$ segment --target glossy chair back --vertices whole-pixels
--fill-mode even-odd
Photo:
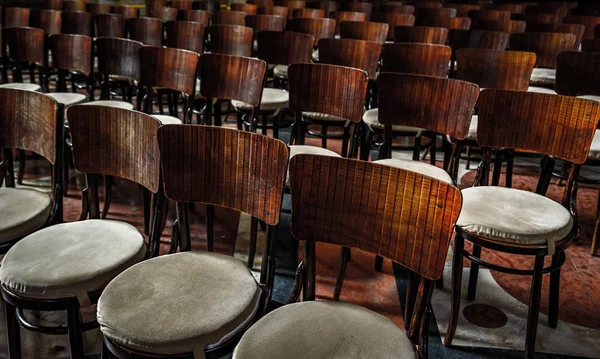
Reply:
[[[141,17],[139,18],[132,18],[128,20],[127,27],[130,39],[142,42],[144,45],[155,46],[162,46],[163,26],[163,22],[159,19],[147,17]]]
[[[394,28],[397,26],[413,26],[415,22],[415,17],[412,15],[408,15],[400,13],[375,13],[372,17],[371,21],[376,22],[385,23],[389,25],[388,30],[387,38],[390,39],[394,36]]]
[[[600,96],[600,88],[597,83],[600,79],[600,53],[591,52],[565,51],[558,54],[557,61],[555,87],[556,92],[562,95],[574,96],[589,95]]]
[[[180,12],[180,17],[179,15],[180,20],[186,21],[190,21],[199,23],[207,27],[210,25],[210,16],[211,16],[210,12],[203,10],[186,10]]]
[[[375,79],[377,74],[377,70],[381,53],[382,45],[378,43],[360,40],[346,39],[321,39],[318,44],[319,52],[319,62],[325,64],[329,64],[356,68],[366,71],[371,79]]]
[[[416,74],[440,77],[446,77],[448,72],[448,63],[450,62],[452,51],[450,47],[444,45],[440,45],[417,43],[395,43],[391,44],[384,44],[382,52],[382,72],[392,72]]]
[[[417,43],[425,43],[445,45],[447,43],[448,31],[447,29],[438,27],[420,26],[396,26],[394,33],[394,42]]]
[[[12,7],[5,7],[3,13],[3,27],[28,27],[30,23],[30,8]]]
[[[317,44],[320,39],[325,38],[333,38],[335,33],[335,28],[336,24],[335,20],[322,18],[322,19],[301,18],[297,18],[290,21],[288,24],[287,30],[290,31],[303,33],[311,35],[315,38],[315,44]]]
[[[212,18],[212,25],[230,25],[245,26],[245,19],[248,14],[246,12],[238,11],[227,11],[221,10],[216,13]]]
[[[126,25],[127,19],[125,16],[121,15],[106,13],[101,14],[94,15],[95,29],[95,33],[97,37],[111,37],[126,38]]]
[[[214,25],[208,28],[208,32],[211,40],[209,44],[209,49],[211,53],[223,54],[250,57],[252,52],[253,38],[253,31],[251,27],[232,25]]]
[[[92,26],[92,14],[87,12],[64,11],[62,14],[62,34],[69,34],[89,36],[91,37],[93,29]]]
[[[166,25],[166,37],[165,46],[173,48],[177,48],[192,51],[198,53],[199,55],[203,53],[204,49],[205,31],[205,27],[200,23],[185,21],[169,21]]]
[[[62,30],[62,12],[55,10],[37,9],[31,11],[31,19],[30,23],[31,27],[39,28],[43,30],[48,35],[56,34],[60,34]]]
[[[260,59],[271,65],[288,65],[292,63],[310,63],[311,59],[312,49],[314,45],[314,39],[311,35],[286,31],[285,32],[273,31],[262,31],[257,34],[258,51],[257,56]]]
[[[389,26],[387,23],[369,22],[344,21],[340,23],[340,37],[343,38],[370,41],[376,42],[382,44],[386,41]]]
[[[555,68],[556,64],[556,57],[561,51],[574,50],[576,40],[575,36],[571,34],[553,33],[524,33],[520,34],[512,34],[510,40],[511,50],[534,52],[537,57],[536,67],[544,67]]]
[[[250,15],[246,17],[246,25],[254,30],[255,35],[261,31],[284,31],[286,23],[286,18],[281,16],[273,15]]]

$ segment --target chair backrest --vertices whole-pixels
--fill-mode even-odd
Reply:
[[[180,20],[186,21],[190,21],[199,23],[207,27],[210,25],[210,19],[211,13],[207,11],[203,10],[186,10],[180,12]]]
[[[58,103],[51,97],[38,92],[4,88],[0,88],[0,108],[4,109],[0,113],[0,148],[22,149],[34,152],[42,156],[52,164],[56,164],[58,152],[58,146],[63,146],[62,142],[57,144],[58,108]]]
[[[379,6],[378,11],[378,12],[395,13],[400,13],[404,14],[411,15],[415,14],[415,7],[411,5],[393,4],[388,4],[388,2],[386,2]]]
[[[361,40],[347,39],[321,39],[318,44],[319,52],[319,62],[325,64],[329,64],[356,68],[367,72],[370,79],[375,79],[377,75],[377,71],[382,47],[380,43]]]
[[[66,115],[69,122],[71,137],[73,145],[72,149],[75,168],[79,171],[90,174],[114,176],[132,181],[155,193],[159,192],[160,160],[160,155],[157,138],[157,131],[161,124],[155,118],[140,112],[104,106],[75,105],[67,108]]]
[[[95,3],[89,2],[91,3],[86,3],[85,8],[86,6],[86,11],[93,14],[93,15],[98,14],[106,14],[111,13],[112,8],[112,4],[108,3]]]
[[[419,127],[458,139],[464,139],[468,134],[472,115],[479,93],[479,87],[475,84],[458,80],[418,75],[394,73],[380,73],[377,79],[378,97],[378,114],[379,122],[386,126],[399,125]]]
[[[268,15],[274,15],[283,17],[287,19],[288,17],[289,11],[288,7],[280,6],[269,6],[265,7],[259,7],[258,10],[257,14]]]
[[[502,4],[497,4],[493,3],[491,4],[485,5],[484,9],[487,10],[494,10],[507,11],[512,14],[521,14],[525,13],[525,6],[524,6],[520,4],[510,4],[506,3]]]
[[[96,39],[96,43],[98,60],[98,69],[102,74],[111,75],[115,75],[135,80],[139,79],[139,68],[140,64],[139,55],[139,50],[143,45],[142,43],[134,40],[119,38],[109,38],[101,37]]]
[[[415,22],[415,18],[413,15],[409,15],[398,13],[374,13],[372,17],[371,21],[385,23],[389,25],[388,30],[387,38],[390,39],[393,37],[394,28],[397,26],[413,26]]]
[[[127,19],[134,18],[138,17],[138,12],[137,8],[130,6],[114,6],[113,9],[113,13],[125,16]]]
[[[368,76],[366,72],[358,69],[333,65],[295,63],[290,65],[288,69],[289,91],[289,108],[298,113],[305,112],[317,112],[346,119],[358,124],[362,120],[363,108],[368,82]]]
[[[536,62],[536,57],[535,53],[529,52],[492,50],[486,49],[464,48],[458,50],[456,55],[457,67],[457,73],[456,78],[458,79],[475,83],[482,88],[491,88],[520,91],[527,91],[529,84],[532,71]]]
[[[213,53],[251,57],[253,42],[253,31],[251,27],[232,25],[214,25],[208,28],[208,32],[211,40],[209,44],[209,51]]]
[[[325,16],[325,11],[321,9],[320,9],[301,8],[303,9],[293,9],[292,14],[292,18],[324,18]]]
[[[132,18],[127,21],[127,27],[129,36],[132,40],[141,41],[144,45],[155,46],[162,46],[163,26],[163,22],[159,19],[147,17],[142,17],[138,18]]]
[[[92,14],[87,12],[64,11],[62,14],[62,34],[71,34],[88,36],[92,37]]]
[[[452,54],[452,49],[444,45],[439,45],[419,43],[395,43],[391,44],[384,44],[382,52],[382,72],[391,72],[406,73],[424,75],[439,77],[446,77],[448,71],[448,67]]]
[[[175,48],[167,48],[151,46],[142,46],[139,50],[140,71],[139,74],[139,85],[147,87],[159,87],[182,92],[188,95],[193,94],[195,89],[196,71],[198,60],[198,54],[194,52]]]
[[[491,89],[485,89],[479,95],[479,117],[477,133],[477,143],[483,147],[498,148],[508,148],[530,152],[535,152],[544,154],[577,164],[583,164],[587,159],[590,145],[600,118],[600,104],[594,101],[559,95]]]
[[[63,10],[66,12],[85,12],[86,10],[86,0],[65,0],[63,3]]]
[[[52,55],[50,67],[60,70],[73,71],[77,71],[89,76],[92,72],[91,56],[92,52],[92,41],[91,37],[80,35],[55,34],[49,37],[49,48]]]
[[[218,127],[206,126],[166,125],[158,129],[158,139],[162,161],[165,194],[169,199],[179,202],[197,202],[229,208],[246,213],[273,226],[279,223],[284,186],[288,161],[288,148],[282,141],[248,132]]]
[[[528,32],[547,32],[564,33],[573,34],[576,38],[575,45],[575,49],[579,48],[582,42],[585,30],[585,26],[580,24],[546,24],[530,25],[528,22],[526,30]]]
[[[447,28],[423,26],[396,26],[394,32],[394,42],[417,43],[427,43],[445,45],[447,42],[448,32]]]
[[[468,16],[474,20],[475,22],[480,21],[492,20],[495,21],[507,21],[511,19],[511,14],[509,11],[493,10],[478,10],[480,11],[473,10],[468,13]]]
[[[596,39],[587,39],[582,41],[582,52],[600,52],[600,38]]]
[[[257,13],[257,9],[258,9],[257,5],[252,4],[240,3],[234,3],[230,5],[230,9],[233,11],[239,11],[244,12],[249,15],[256,15]]]
[[[189,0],[171,0],[170,5],[170,6],[179,10],[188,10],[192,9],[193,2]]]
[[[505,50],[508,44],[509,36],[507,32],[476,30],[465,31],[467,30],[450,30],[448,37],[449,44],[454,52],[461,48],[482,48],[500,50]]]
[[[245,19],[248,14],[246,12],[238,11],[227,11],[223,10],[215,13],[212,18],[212,25],[230,25],[245,26]]]
[[[435,280],[441,277],[449,245],[462,203],[462,197],[459,189],[449,184],[418,173],[374,163],[334,157],[301,154],[293,157],[290,163],[290,171],[292,206],[292,219],[291,228],[292,236],[297,240],[330,243],[359,249],[388,258],[415,272],[427,280]]]
[[[174,21],[177,19],[178,13],[178,9],[170,7],[166,7],[162,6],[164,7],[159,7],[152,10],[147,10],[147,16],[158,19],[164,23],[165,22],[170,21]]]
[[[48,35],[56,34],[60,34],[62,30],[62,12],[56,10],[36,9],[31,11],[31,19],[30,23],[31,27],[39,28],[43,30]]]
[[[366,14],[362,12],[337,11],[336,11],[331,13],[329,17],[336,21],[336,26],[335,35],[339,35],[340,31],[340,26],[342,22],[350,21],[351,22],[366,21]]]
[[[428,0],[421,0],[417,1],[408,1],[407,3],[413,4],[414,5],[416,9],[423,8],[439,8],[443,7],[443,3],[442,1]]]
[[[292,63],[310,63],[311,59],[312,49],[314,45],[314,37],[307,34],[285,31],[286,32],[272,31],[262,31],[257,34],[256,38],[258,46],[258,50],[257,57],[262,60],[271,65],[288,65]]]
[[[31,62],[46,65],[44,60],[45,46],[44,48],[45,38],[45,33],[42,29],[27,27],[10,27],[2,30],[2,34],[4,37],[5,45],[8,50],[8,54],[3,54],[5,58],[9,58],[14,61],[21,62]]]
[[[30,23],[30,8],[14,7],[5,7],[3,13],[3,27],[28,27]]]
[[[239,56],[216,54],[213,53],[201,55],[199,71],[201,80],[200,85],[200,94],[206,98],[241,101],[256,107],[260,104],[266,71],[266,63],[262,60]]]
[[[94,21],[96,30],[95,33],[97,37],[111,37],[126,38],[126,26],[127,18],[122,15],[107,13],[102,13],[94,16]]]
[[[205,28],[202,24],[194,22],[184,21],[170,21],[166,23],[166,38],[165,45],[168,47],[177,48],[192,51],[202,55],[204,50]]]
[[[192,3],[192,9],[197,10],[204,10],[213,13],[219,9],[220,5],[217,1],[213,0],[204,0],[200,1],[196,1]]]
[[[288,22],[287,30],[290,31],[303,33],[311,35],[315,38],[315,45],[321,38],[333,38],[335,33],[336,22],[332,19],[320,18],[297,18]]]
[[[562,18],[558,14],[546,13],[526,13],[524,19],[526,21],[528,28],[532,25],[545,24],[558,24],[562,22]]]
[[[482,21],[477,21],[472,24],[472,29],[480,30],[495,31],[506,32],[510,34],[515,33],[521,33],[525,32],[527,25],[525,21],[515,20],[480,20]]]
[[[469,17],[441,17],[439,18],[435,18],[430,20],[430,26],[439,27],[445,28],[449,30],[455,29],[464,30],[470,30],[472,21]]]
[[[43,3],[43,9],[51,10],[55,10],[62,11],[63,9],[63,0],[44,0]]]
[[[563,19],[563,23],[578,24],[585,25],[584,39],[594,39],[594,30],[596,26],[600,24],[600,16],[569,16]]]
[[[574,50],[575,48],[576,37],[572,34],[554,33],[523,33],[519,34],[511,34],[510,41],[511,50],[525,51],[534,52],[537,57],[536,67],[544,67],[555,68],[556,64],[556,57],[560,52],[568,50]]]
[[[446,4],[445,7],[449,7],[453,8],[457,10],[456,16],[459,17],[467,17],[470,11],[475,11],[480,10],[480,5],[476,4],[459,3],[455,4],[454,3],[450,4]]]
[[[562,95],[576,96],[585,95],[600,95],[600,88],[597,83],[600,79],[600,53],[596,52],[565,51],[558,54],[557,59],[555,87],[556,92]]]
[[[340,37],[343,38],[371,41],[383,44],[386,40],[389,26],[387,23],[369,22],[344,21],[340,23]]]
[[[415,25],[422,26],[435,26],[438,20],[439,19],[456,17],[457,10],[453,8],[418,8],[415,15],[416,16]]]
[[[340,11],[339,10],[341,4],[338,2],[334,1],[324,0],[325,1],[320,1],[316,7],[325,11],[325,16],[327,17],[331,17],[330,15],[334,12]]]
[[[369,18],[373,10],[373,4],[366,2],[344,2],[341,7],[344,11],[361,12],[367,14],[367,18]]]
[[[302,0],[280,0],[276,2],[276,5],[283,6],[288,8],[288,19],[292,18],[293,9],[304,8],[306,7],[306,1]]]
[[[251,27],[256,35],[259,31],[284,31],[286,23],[286,18],[281,16],[273,15],[250,15],[246,17],[246,26]]]

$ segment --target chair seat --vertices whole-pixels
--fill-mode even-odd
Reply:
[[[556,91],[547,88],[534,86],[529,86],[527,92],[539,93],[546,94],[550,94],[557,95]]]
[[[403,331],[389,319],[368,309],[353,304],[341,302],[326,302],[309,301],[286,305],[273,311],[265,316],[250,328],[244,335],[233,352],[233,359],[274,359],[278,358],[295,359],[323,359],[404,358],[418,358],[415,348]]]
[[[465,139],[467,140],[471,140],[476,141],[477,139],[477,133],[478,119],[478,115],[473,115],[470,122],[468,134]]]
[[[35,190],[29,189],[0,187],[0,243],[5,243],[25,236],[41,228],[47,221],[50,215],[52,206],[52,200],[48,194]]]
[[[18,295],[29,298],[52,299],[78,297],[83,294],[102,288],[123,270],[143,259],[146,251],[143,237],[135,227],[123,222],[108,220],[88,220],[55,225],[40,230],[20,240],[7,253],[0,268],[0,280],[7,289]]]
[[[535,86],[554,86],[556,77],[556,70],[548,68],[534,68],[531,75],[530,79],[530,83]]]
[[[99,300],[97,318],[103,334],[116,343],[138,351],[157,354],[179,354],[200,351],[222,342],[244,329],[252,321],[257,309],[261,291],[253,276],[243,263],[232,257],[221,254],[206,252],[184,252],[175,254],[160,256],[140,263],[128,269],[115,278],[105,289]]]
[[[482,186],[469,188],[462,190],[463,200],[463,206],[457,224],[464,232],[493,240],[507,243],[533,245],[546,243],[550,246],[567,236],[573,227],[573,220],[571,214],[560,204],[546,197],[527,191],[495,186]]]
[[[374,132],[383,130],[385,126],[378,121],[378,109],[372,109],[365,112],[362,118],[364,123]],[[394,125],[391,129],[395,132],[415,132],[418,137],[423,130],[422,128],[407,126]]]
[[[41,86],[37,84],[29,83],[5,83],[7,84],[2,84],[1,83],[0,88],[5,88],[23,90],[33,91],[37,92],[41,91]]]
[[[287,91],[281,89],[269,88],[264,88],[261,99],[260,108],[261,111],[274,111],[279,109],[288,107],[289,95]],[[234,108],[238,111],[250,111],[254,108],[250,104],[239,101],[232,100],[231,103]]]
[[[317,49],[318,50],[314,50],[311,55],[311,58],[313,62],[317,62],[318,64],[319,60],[319,50]]]
[[[165,115],[151,115],[161,122],[161,124],[165,125],[168,124],[182,124],[183,122],[178,118],[173,116]]]
[[[452,179],[448,173],[443,169],[425,162],[411,160],[397,159],[383,159],[379,160],[373,162],[376,163],[393,167],[407,170],[419,173],[439,180],[447,183],[452,184]]]
[[[326,114],[322,113],[312,112],[302,112],[303,119],[308,122],[330,122],[333,124],[343,125],[345,127],[349,126],[352,122],[346,119],[336,116]]]
[[[290,159],[299,154],[312,154],[325,156],[336,157],[342,157],[338,153],[324,148],[314,146],[304,145],[293,145],[289,147],[290,151],[289,153]],[[290,186],[289,179],[289,168],[286,177],[286,186]]]
[[[600,130],[596,130],[596,131],[591,144],[588,156],[588,159],[596,160],[600,160]]]
[[[64,106],[68,106],[85,102],[87,101],[87,96],[78,93],[62,92],[56,93],[46,93],[55,99],[59,104],[63,104]]]
[[[273,69],[273,73],[276,77],[286,79],[288,78],[288,66],[286,65],[276,65]]]
[[[95,101],[83,103],[83,105],[88,105],[103,106],[107,107],[118,108],[128,110],[134,110],[134,105],[130,103],[125,101],[103,100],[97,100],[99,101]]]

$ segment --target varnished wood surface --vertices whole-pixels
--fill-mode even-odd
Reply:
[[[47,35],[60,34],[62,30],[62,12],[56,10],[36,9],[31,11],[30,25],[33,27],[43,29]]]
[[[43,9],[54,10],[62,11],[63,9],[63,0],[44,0],[42,5]]]
[[[470,11],[467,16],[471,17],[474,21],[484,21],[488,20],[499,21],[508,21],[511,17],[511,13],[507,11],[495,10],[480,10],[478,11]]]
[[[372,15],[372,22],[378,22],[385,23],[389,25],[387,38],[390,39],[393,37],[394,28],[397,26],[413,26],[415,22],[415,18],[413,15],[409,15],[398,13],[376,13]]]
[[[74,71],[78,71],[86,75],[90,75],[92,71],[91,61],[92,45],[92,40],[89,36],[77,35],[54,34],[49,37],[49,46],[52,56],[51,67],[62,70]]]
[[[197,10],[204,10],[213,13],[219,10],[219,4],[217,1],[209,0],[205,0],[201,1],[197,1],[193,2],[192,7],[192,9]]]
[[[140,69],[139,81],[141,86],[160,87],[182,92],[189,95],[193,93],[195,88],[195,79],[196,69],[198,62],[198,54],[194,52],[180,49],[149,46],[143,46],[139,49]]]
[[[270,65],[288,65],[292,63],[311,63],[312,50],[315,43],[312,35],[287,31],[283,32],[275,31],[262,31],[257,34],[256,38],[258,46],[258,50],[257,57],[263,60]]]
[[[125,16],[127,19],[134,18],[138,17],[138,11],[136,8],[128,6],[114,6],[113,9],[113,13]]]
[[[2,30],[2,35],[4,36],[5,46],[7,46],[10,60],[22,62],[31,62],[39,64],[44,64],[44,51],[45,33],[42,29],[25,27],[10,27]]]
[[[391,13],[394,12],[410,15],[414,15],[415,13],[415,7],[411,5],[394,4],[390,4],[384,3],[379,7],[378,11],[381,12]]]
[[[321,19],[301,18],[297,18],[289,22],[287,30],[297,32],[308,34],[312,35],[315,39],[316,44],[321,38],[333,38],[334,36],[336,24],[335,20],[323,18]]]
[[[419,26],[437,26],[439,19],[456,17],[457,11],[453,8],[421,8],[416,10],[415,17],[416,17],[415,24]]]
[[[333,65],[317,64],[300,64],[296,63],[290,65],[288,69],[289,89],[289,106],[293,111],[302,112],[316,112],[339,117],[358,123],[362,120],[363,108],[368,82],[368,76],[366,72],[358,69]]]
[[[62,13],[62,34],[74,34],[79,35],[92,36],[92,14],[87,12],[76,12],[66,11]]]
[[[339,11],[341,3],[334,1],[325,0],[319,2],[317,8],[321,9],[325,11],[325,15],[326,17],[330,17],[331,13]]]
[[[187,50],[202,54],[204,50],[205,28],[202,24],[196,22],[182,21],[168,21],[165,26],[166,32],[166,37],[165,46]]]
[[[330,64],[356,68],[366,71],[369,75],[369,79],[375,79],[377,74],[377,70],[381,53],[382,45],[376,42],[348,39],[321,39],[318,44],[319,52],[319,62],[325,64]]]
[[[241,101],[250,104],[255,107],[260,104],[264,79],[266,72],[266,63],[262,60],[246,57],[216,54],[205,54],[201,56],[200,65],[200,94],[206,98],[210,98]]]
[[[240,11],[227,11],[223,10],[216,12],[212,19],[212,25],[230,25],[245,26],[245,19],[248,14],[244,12]]]
[[[510,39],[511,49],[521,51],[527,51],[536,53],[537,59],[536,66],[543,67],[555,68],[556,64],[556,56],[562,51],[571,50],[575,48],[576,37],[572,34],[554,33],[523,33],[521,34],[512,34]]]
[[[58,103],[52,98],[39,92],[0,88],[0,108],[4,109],[0,113],[0,148],[16,148],[34,152],[44,157],[53,165],[56,160],[56,134]]]
[[[379,109],[378,114],[380,122],[385,125],[395,125],[414,126],[450,136],[457,139],[464,139],[468,134],[472,115],[479,93],[479,87],[475,84],[464,81],[435,77],[408,74],[390,73],[382,73],[377,77],[378,99]]]
[[[248,15],[256,15],[258,7],[257,6],[252,4],[239,3],[235,3],[230,5],[230,7],[232,11],[239,11],[244,12]]]
[[[182,202],[199,202],[234,209],[251,215],[271,225],[279,224],[282,199],[289,153],[286,145],[278,140],[244,131],[208,126],[166,125],[159,128],[158,135],[164,178],[165,195],[172,200]]]
[[[210,12],[202,10],[186,10],[179,13],[180,19],[186,21],[191,21],[196,22],[208,27],[210,23]]]
[[[415,1],[406,1],[405,4],[407,4],[415,6],[415,8],[440,8],[444,6],[443,1],[427,0],[419,0]]]
[[[102,106],[73,105],[67,109],[66,116],[69,122],[71,137],[73,145],[72,150],[75,168],[84,173],[108,175],[126,179],[140,184],[155,194],[159,191],[160,153],[158,148],[157,133],[161,123],[152,117],[140,112]]]
[[[142,43],[134,40],[115,38],[96,38],[96,44],[98,55],[98,67],[100,72],[111,75],[115,75],[129,78],[133,80],[137,80],[139,76],[139,50],[143,45]]]
[[[211,39],[209,46],[210,52],[215,53],[251,57],[253,38],[253,32],[252,28],[244,26],[228,25],[214,25],[208,28],[208,32]]]
[[[462,199],[460,192],[456,187],[417,173],[378,164],[342,158],[300,154],[292,158],[290,166],[292,205],[292,234],[297,240],[325,242],[359,249],[391,259],[428,279],[435,280],[441,276],[454,225],[459,215]]]
[[[559,95],[489,89],[484,89],[479,96],[479,118],[477,136],[477,141],[481,146],[496,148],[511,148],[525,151],[541,153],[578,164],[586,162],[593,135],[600,119],[600,104],[594,101]]]
[[[584,39],[594,39],[594,31],[596,26],[600,24],[600,16],[569,16],[564,18],[563,22],[573,24],[580,24],[585,25]]]
[[[481,30],[494,31],[506,32],[510,34],[515,33],[521,33],[525,32],[527,25],[525,21],[515,20],[484,20],[480,21],[477,21],[471,25],[473,29]]]
[[[125,16],[116,14],[99,14],[94,16],[95,27],[96,29],[95,34],[99,37],[111,37],[126,38],[126,25],[127,19]]]
[[[445,7],[448,7],[455,8],[457,11],[456,17],[467,17],[470,11],[475,11],[480,10],[480,6],[476,4],[466,4],[459,3],[461,4],[457,4],[451,3],[453,4],[446,4]]]
[[[292,19],[293,10],[295,9],[304,8],[306,7],[306,1],[300,0],[280,0],[276,2],[276,5],[280,6],[285,7],[288,9],[288,19]]]
[[[382,52],[382,72],[392,72],[416,74],[440,77],[446,77],[448,70],[448,65],[450,61],[452,53],[452,49],[448,46],[431,44],[417,43],[396,43],[392,44],[384,44]]]
[[[163,22],[172,21],[176,20],[178,15],[178,10],[174,8],[166,7],[160,7],[150,11],[147,8],[147,16],[154,18],[156,18]]]
[[[430,22],[432,26],[445,28],[449,30],[455,29],[466,30],[470,30],[472,21],[469,17],[443,17],[434,19]]]
[[[600,53],[596,52],[565,51],[558,54],[557,59],[556,76],[555,89],[558,94],[573,96],[586,95],[600,95],[600,88],[598,84],[600,80]]]
[[[82,0],[65,0],[63,3],[63,9],[65,12],[70,11],[82,12],[86,11],[86,1]]]
[[[388,32],[389,26],[387,23],[354,21],[344,21],[339,24],[340,36],[342,38],[355,39],[360,40],[371,41],[383,44],[386,40]]]
[[[346,2],[342,4],[341,9],[345,11],[358,12],[362,12],[366,14],[368,19],[373,11],[373,4],[372,4],[368,2]]]
[[[585,30],[585,26],[580,24],[539,24],[537,25],[528,23],[526,31],[529,32],[547,32],[566,33],[575,35],[576,39],[575,48],[579,48],[582,42]]]
[[[394,39],[395,42],[406,42],[438,44],[443,45],[447,43],[448,32],[447,28],[423,26],[395,26]]]
[[[292,14],[292,18],[324,18],[325,16],[325,11],[321,9],[316,9],[304,8],[302,9],[293,9]]]
[[[12,7],[4,7],[3,12],[3,27],[18,27],[23,26],[27,27],[30,23],[30,8]]]
[[[582,41],[582,51],[585,52],[600,52],[600,39],[587,39]]]
[[[455,51],[461,48],[483,48],[499,50],[505,50],[508,44],[509,34],[506,32],[475,30],[468,31],[462,30],[450,30],[448,37],[449,44],[452,48]]]
[[[329,17],[336,21],[336,26],[335,35],[339,35],[341,23],[344,22],[365,22],[368,15],[362,12],[338,11],[336,11],[331,13]]]
[[[128,32],[131,39],[141,42],[146,45],[157,46],[162,46],[163,22],[157,18],[143,17],[138,18],[133,18],[128,20],[127,25]]]
[[[171,0],[170,2],[170,6],[179,10],[190,10],[192,9],[193,1],[187,0]]]
[[[286,23],[286,18],[281,16],[273,15],[250,15],[246,17],[246,26],[253,28],[255,34],[261,31],[284,31]]]
[[[94,14],[106,14],[111,13],[112,8],[112,4],[108,3],[101,3],[87,2],[85,6],[87,12]]]
[[[271,6],[267,7],[259,7],[258,10],[258,14],[269,15],[274,15],[283,17],[287,19],[288,17],[289,10],[287,7],[279,6]]]
[[[531,52],[493,50],[472,48],[464,48],[458,50],[456,54],[457,68],[457,74],[456,78],[462,80],[474,83],[478,85],[482,88],[491,88],[520,91],[527,91],[529,84],[532,71],[536,62],[536,54]]]

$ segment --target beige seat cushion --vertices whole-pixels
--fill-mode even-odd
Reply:
[[[384,125],[378,121],[378,109],[372,109],[367,111],[363,115],[363,122],[368,125],[372,132],[380,131],[384,129]],[[406,133],[414,132],[418,137],[423,130],[422,128],[407,126],[394,125],[391,129],[395,132],[408,132]]]
[[[288,78],[288,66],[286,65],[276,65],[273,69],[273,73],[276,77],[286,79]]]
[[[27,235],[42,227],[47,221],[50,215],[52,206],[52,200],[48,194],[32,189],[11,188],[1,187],[0,190],[0,243],[4,243]]]
[[[531,75],[530,79],[530,83],[534,86],[554,86],[556,75],[556,70],[547,68],[534,68]]]
[[[60,224],[42,229],[22,239],[8,251],[0,268],[0,280],[4,286],[13,292],[25,297],[46,299],[75,297],[81,294],[103,288],[108,282],[125,269],[143,259],[145,254],[145,246],[143,237],[135,227],[123,222],[108,220],[87,220],[83,221]]]
[[[600,130],[596,130],[591,146],[589,151],[588,158],[594,160],[600,160]]]
[[[308,122],[330,122],[333,124],[343,125],[345,127],[349,126],[352,122],[346,119],[336,116],[326,114],[322,113],[312,112],[302,112],[303,119]]]
[[[332,151],[324,148],[314,146],[304,145],[293,145],[289,147],[290,151],[289,153],[290,159],[299,154],[310,154],[326,156],[335,157],[342,157],[337,153]],[[289,168],[286,177],[286,185],[289,186]]]
[[[287,91],[281,89],[269,88],[264,88],[261,99],[260,108],[261,111],[274,111],[279,109],[288,107],[289,95]],[[252,105],[240,101],[232,100],[231,103],[234,108],[238,111],[250,111],[253,109]]]
[[[585,99],[594,101],[599,102],[600,102],[600,96],[590,95],[584,95],[582,96],[577,96],[577,98]]]
[[[312,52],[311,58],[313,62],[317,62],[318,64],[319,60],[319,50],[317,49]]]
[[[477,133],[478,119],[478,115],[473,115],[470,124],[468,134],[466,138],[467,140],[471,140],[476,141],[477,139]]]
[[[326,302],[309,301],[286,305],[273,311],[265,316],[250,328],[244,335],[232,354],[234,359],[356,359],[418,358],[415,348],[402,329],[397,326],[389,319],[368,309],[353,304],[341,302]]]
[[[532,245],[548,243],[552,249],[555,242],[566,237],[572,229],[573,221],[571,214],[560,204],[546,197],[527,191],[495,186],[483,186],[469,188],[462,190],[463,200],[463,206],[456,224],[468,233],[508,243],[515,243]]]
[[[419,173],[439,180],[447,183],[452,184],[452,179],[448,173],[443,169],[425,162],[409,160],[397,159],[384,159],[375,161],[373,162],[376,163],[389,166],[407,170]]]
[[[23,90],[34,91],[36,92],[41,91],[41,86],[37,84],[29,83],[5,83],[7,84],[2,84],[1,83],[0,88],[5,88]]]
[[[97,319],[105,336],[117,343],[132,349],[158,354],[177,354],[198,351],[223,341],[245,328],[250,322],[256,313],[261,291],[253,276],[243,263],[232,257],[216,253],[202,252],[185,252],[153,258],[134,266],[118,276],[108,285],[99,299]]]
[[[87,96],[78,93],[62,92],[56,93],[48,93],[46,94],[54,98],[57,102],[66,106],[82,103],[87,101]]]
[[[83,105],[88,105],[103,106],[107,107],[118,108],[128,110],[134,110],[134,105],[130,103],[125,101],[103,100],[97,100],[99,101],[95,101],[83,103]]]
[[[546,94],[550,94],[557,95],[556,91],[547,88],[534,86],[529,86],[527,92],[539,93]]]
[[[161,122],[161,124],[165,125],[168,124],[182,124],[183,122],[178,118],[173,116],[165,115],[151,115]]]

